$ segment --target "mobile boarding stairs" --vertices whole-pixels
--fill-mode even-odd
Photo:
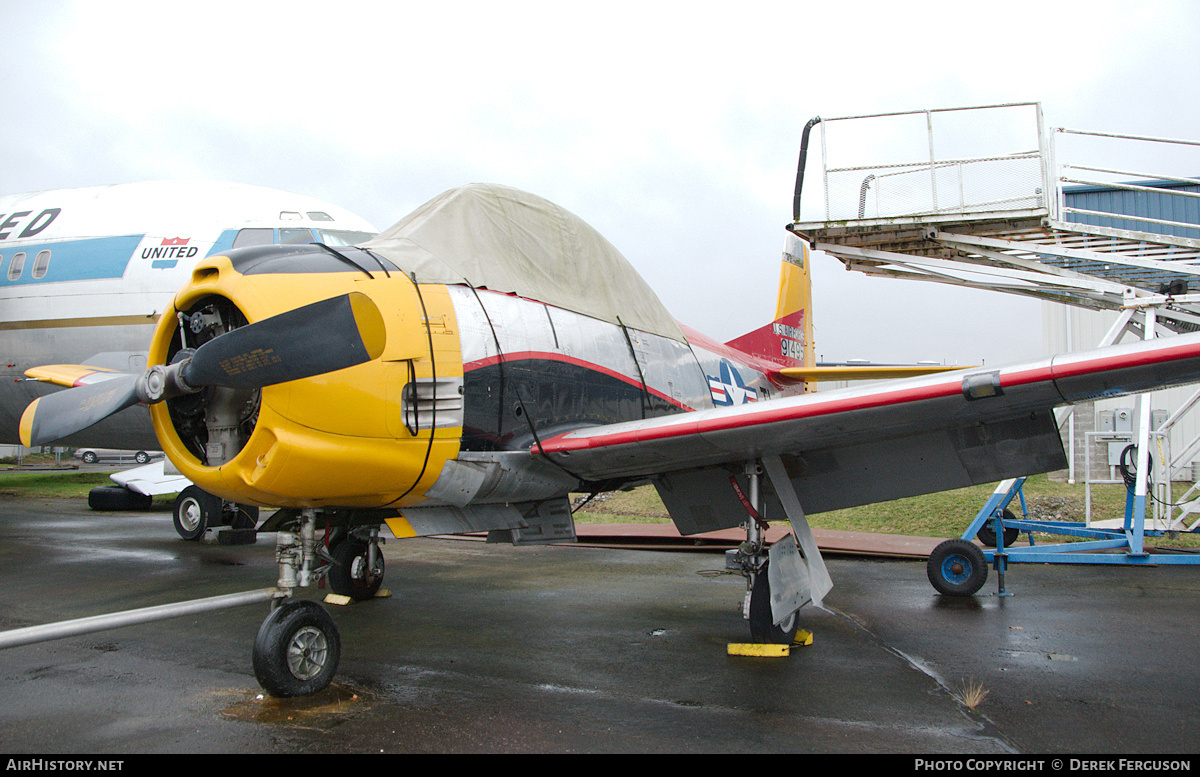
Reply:
[[[1114,312],[1116,317],[1098,346],[1113,344],[1129,333],[1146,339],[1200,330],[1200,268],[1200,180],[1177,175],[1200,170],[1200,141],[1046,128],[1039,102],[814,119],[804,128],[790,230],[853,270],[876,276],[931,281],[1023,295],[1082,309]],[[997,572],[1002,596],[1008,563],[1198,564],[1200,553],[1147,551],[1144,537],[1196,530],[1200,500],[1170,502],[1171,474],[1200,449],[1200,434],[1171,460],[1168,429],[1200,399],[1200,390],[1152,434],[1149,396],[1139,397],[1134,430],[1124,469],[1128,490],[1124,520],[1109,528],[1090,522],[1090,472],[1088,478],[1088,522],[1028,520],[1022,478],[1001,483],[960,538],[943,543],[929,559],[929,580],[944,594],[972,595],[984,584],[989,561]],[[820,187],[803,188],[810,140],[820,128]],[[1062,544],[1035,545],[1032,532],[1069,536]],[[1158,450],[1155,484],[1127,472],[1150,473],[1152,449]],[[1073,476],[1075,439],[1073,412],[1066,420]],[[1029,535],[1029,547],[1010,547],[1020,532]],[[803,219],[802,203],[806,214],[823,208],[823,220]],[[971,540],[977,536],[990,547],[982,551]],[[1136,172],[1167,168],[1176,174]],[[1009,507],[1019,498],[1020,519]],[[1148,497],[1155,514],[1147,521]]]

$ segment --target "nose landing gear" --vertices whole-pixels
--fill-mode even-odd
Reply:
[[[384,565],[378,525],[334,529],[336,537],[329,552],[316,536],[317,510],[303,510],[291,515],[277,532],[276,557],[279,569],[278,592],[270,613],[259,628],[253,647],[253,668],[260,684],[270,695],[283,698],[313,694],[329,686],[339,665],[341,648],[340,634],[331,616],[320,604],[305,600],[290,600],[293,590],[327,579],[334,592],[359,601],[373,597],[383,581]]]
[[[283,698],[307,695],[323,690],[330,684],[339,664],[341,644],[338,629],[324,608],[312,601],[300,600],[278,605],[263,622],[256,636],[253,651],[253,668],[260,685],[272,696]]]

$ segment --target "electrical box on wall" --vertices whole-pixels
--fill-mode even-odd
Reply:
[[[1114,411],[1096,411],[1096,431],[1105,433],[1132,434],[1135,425],[1133,409],[1125,408],[1120,408]],[[1156,431],[1161,428],[1169,416],[1169,412],[1165,409],[1151,410],[1151,430]]]

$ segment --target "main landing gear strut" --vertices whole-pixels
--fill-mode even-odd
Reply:
[[[738,570],[746,578],[747,588],[742,608],[743,616],[748,622],[752,638],[757,642],[779,644],[791,644],[797,632],[799,606],[777,622],[772,613],[772,589],[770,575],[770,555],[767,549],[765,535],[768,526],[759,509],[761,504],[759,493],[762,467],[756,462],[746,466],[745,470],[750,486],[748,495],[741,492],[736,480],[731,481],[748,512],[748,519],[745,523],[746,539],[729,557],[729,565]]]
[[[730,481],[749,516],[745,524],[747,539],[727,555],[727,566],[738,571],[747,579],[747,589],[743,606],[743,616],[748,622],[752,638],[760,643],[793,644],[798,630],[800,608],[811,601],[819,604],[831,584],[805,517],[782,462],[777,456],[747,463],[744,470],[749,484],[749,494],[744,493],[735,478]],[[762,493],[763,475],[768,477],[793,531],[768,547],[766,541],[767,522],[763,517],[765,501]]]

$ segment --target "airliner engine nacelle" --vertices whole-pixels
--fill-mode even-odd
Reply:
[[[245,325],[281,315],[302,306],[343,295],[364,295],[380,313],[386,343],[378,358],[343,369],[255,389],[213,386],[150,406],[153,425],[164,451],[183,475],[208,492],[241,502],[283,507],[401,507],[421,501],[423,493],[438,477],[445,462],[458,454],[462,422],[462,366],[454,311],[444,285],[417,285],[388,262],[360,250],[305,246],[243,249],[203,260],[173,300],[177,315],[163,315],[153,337],[148,362],[167,365],[185,359],[191,351]],[[230,375],[267,368],[280,358],[273,343],[221,364]],[[340,348],[335,332],[332,343],[313,343],[313,348]],[[306,343],[288,342],[289,347],[306,347]]]

